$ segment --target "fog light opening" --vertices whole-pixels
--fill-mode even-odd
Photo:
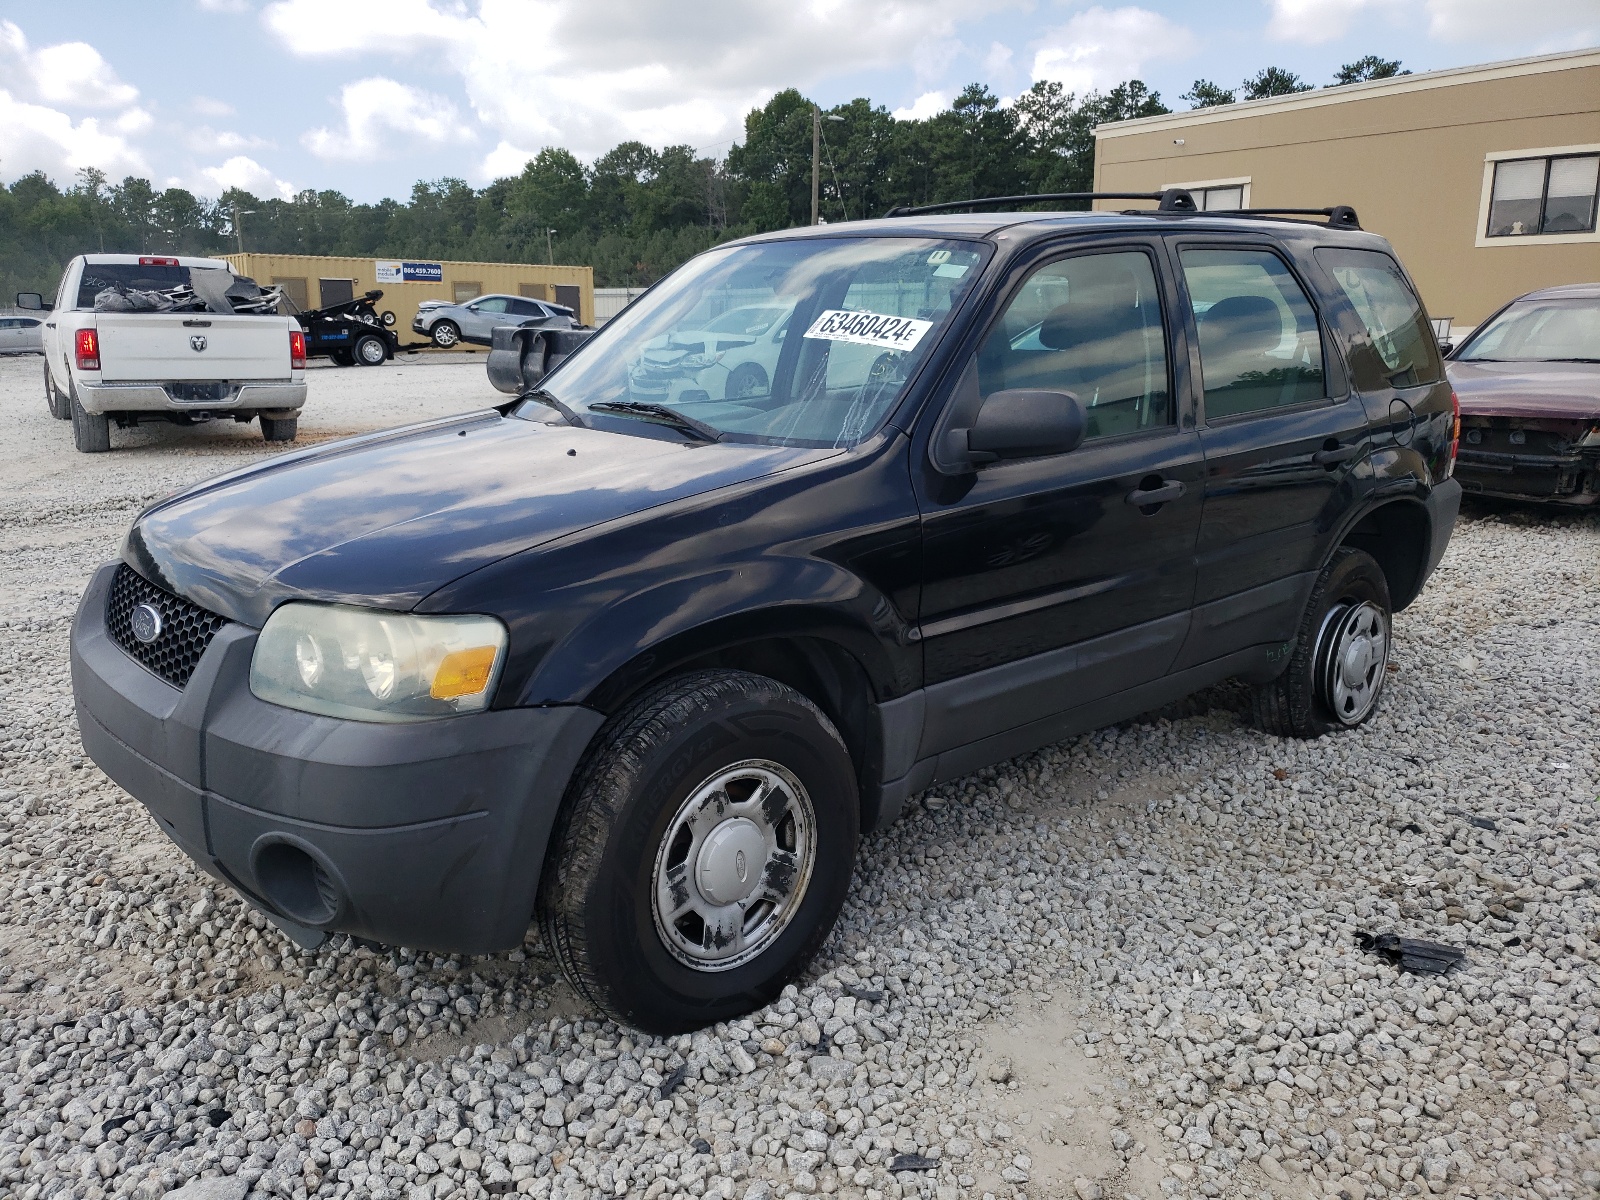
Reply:
[[[332,872],[302,847],[286,842],[276,841],[260,846],[254,857],[254,874],[261,894],[285,916],[298,923],[315,927],[331,923],[337,916],[342,905],[342,892]]]

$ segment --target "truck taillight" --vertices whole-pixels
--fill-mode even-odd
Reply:
[[[75,341],[76,365],[81,370],[100,371],[100,362],[96,329],[86,328],[76,330]]]
[[[146,256],[139,259],[139,265],[146,266],[152,265],[163,266],[179,266],[179,259],[175,257],[162,257]]]
[[[291,369],[304,369],[306,365],[306,351],[305,336],[302,330],[291,330],[289,335],[290,341]]]

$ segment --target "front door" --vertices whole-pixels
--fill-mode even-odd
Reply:
[[[508,323],[506,312],[508,303],[505,297],[490,297],[475,302],[467,306],[466,311],[470,315],[463,324],[462,332],[465,336],[486,342],[491,339],[493,330],[496,326]]]
[[[1244,241],[1178,239],[1173,240],[1186,297],[1201,397],[1201,436],[1205,457],[1205,501],[1199,536],[1195,623],[1178,665],[1187,667],[1254,646],[1292,641],[1303,605],[1326,552],[1327,534],[1350,505],[1354,479],[1370,449],[1368,417],[1359,397],[1351,390],[1311,293],[1276,247]]]
[[[1161,274],[1159,245],[1153,241],[1113,244],[1045,260],[1013,287],[963,380],[986,396],[1017,387],[1067,391],[1077,396],[1088,414],[1087,440],[1071,453],[1020,461],[1001,461],[955,479],[928,473],[922,485],[925,572],[920,624],[929,693],[925,753],[962,745],[1157,678],[1168,669],[1185,635],[1194,581],[1194,545],[1201,512],[1203,467],[1199,437],[1173,383],[1173,293]]]

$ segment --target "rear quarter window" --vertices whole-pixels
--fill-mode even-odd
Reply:
[[[1405,388],[1438,382],[1443,376],[1443,363],[1422,305],[1395,260],[1383,252],[1320,246],[1315,252],[1318,263],[1331,275],[1343,296],[1349,301],[1366,334],[1365,343],[1351,355],[1351,368],[1357,387],[1365,391],[1387,387]]]

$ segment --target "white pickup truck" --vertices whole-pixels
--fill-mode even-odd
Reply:
[[[294,441],[299,413],[306,398],[304,333],[292,316],[234,312],[217,285],[236,284],[226,261],[204,258],[101,254],[78,256],[68,263],[53,307],[36,292],[17,295],[18,308],[48,311],[43,330],[45,398],[54,417],[72,421],[76,448],[84,453],[110,450],[110,424],[130,428],[141,421],[160,419],[186,425],[218,418],[245,422],[258,417],[266,441]],[[139,297],[192,287],[211,300],[194,299],[185,311],[138,311]]]

